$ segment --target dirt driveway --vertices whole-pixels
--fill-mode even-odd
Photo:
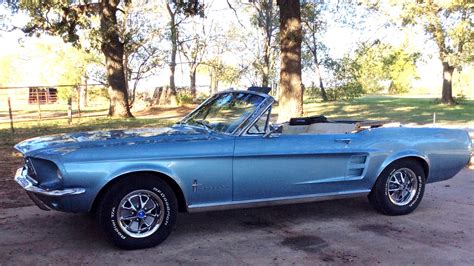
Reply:
[[[53,212],[44,212],[33,206],[0,209],[0,264],[60,264],[69,263],[92,264],[226,264],[319,264],[323,263],[390,264],[438,264],[445,265],[474,264],[474,170],[465,169],[452,180],[429,185],[424,199],[418,209],[411,215],[396,217],[383,216],[372,210],[365,198],[276,207],[179,215],[176,229],[167,241],[153,249],[133,251],[118,250],[107,242],[92,218],[88,215]]]

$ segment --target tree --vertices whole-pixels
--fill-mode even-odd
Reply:
[[[303,87],[301,79],[301,52],[302,34],[300,0],[279,0],[278,4],[280,8],[280,41],[281,57],[280,80],[279,111],[278,122],[288,121],[291,117],[301,116],[303,112]]]
[[[209,73],[211,82],[210,87],[210,94],[216,93],[218,89],[219,84],[222,80],[225,84],[231,85],[238,81],[241,75],[241,71],[235,67],[224,63],[219,57],[215,57],[202,62],[204,70]]]
[[[129,103],[130,109],[135,101],[137,88],[140,81],[154,75],[163,64],[165,60],[165,52],[163,48],[164,32],[165,26],[161,20],[156,20],[156,14],[160,12],[159,6],[151,3],[145,6],[134,3],[128,8],[123,8],[123,14],[124,18],[121,27],[123,31],[122,36],[125,45],[124,54],[124,60],[126,68],[127,85],[131,85],[128,89],[130,99]]]
[[[110,99],[109,116],[124,117],[133,117],[129,109],[127,85],[124,63],[124,52],[125,46],[120,34],[122,32],[120,20],[120,13],[131,4],[132,0],[101,0],[92,2],[86,1],[61,1],[41,0],[31,1],[23,0],[19,2],[13,1],[9,2],[12,9],[20,8],[30,16],[30,20],[23,30],[30,35],[45,33],[62,37],[65,42],[71,42],[77,46],[81,46],[80,37],[87,38],[92,47],[101,51],[105,58],[107,80],[110,87],[109,92]],[[183,13],[187,15],[195,15],[202,5],[197,1],[176,1],[171,1],[176,8],[175,13]],[[95,23],[98,17],[100,23]]]
[[[278,31],[278,21],[279,17],[277,8],[273,3],[273,1],[263,0],[252,0],[251,4],[255,12],[252,18],[252,25],[257,26],[261,33],[262,37],[262,43],[257,46],[259,53],[257,53],[256,59],[253,65],[261,77],[261,86],[269,86],[275,61],[276,53],[277,52],[275,42]],[[251,43],[255,46],[254,42]]]
[[[176,59],[177,54],[179,46],[179,30],[180,24],[184,22],[190,15],[195,15],[204,16],[204,5],[197,2],[199,1],[190,1],[190,5],[194,3],[193,9],[193,13],[186,12],[187,9],[183,10],[185,8],[189,8],[187,4],[182,5],[184,1],[169,1],[165,0],[164,4],[166,9],[169,16],[169,39],[171,44],[169,64],[169,68],[170,72],[169,77],[169,99],[166,100],[173,106],[177,106],[177,95],[175,81]]]
[[[324,6],[324,1],[303,1],[301,8],[303,28],[303,42],[304,46],[303,55],[307,58],[308,66],[314,67],[314,71],[318,79],[322,101],[328,101],[327,95],[322,76],[321,68],[326,58],[328,57],[327,52],[327,48],[321,41],[322,38],[321,33],[325,32],[326,28],[326,24],[321,15],[323,4]]]
[[[206,30],[204,25],[198,25],[195,21],[191,21],[191,27],[187,31],[183,31],[183,34],[180,35],[179,46],[181,52],[187,61],[189,69],[190,87],[191,96],[194,101],[196,98],[196,75],[198,66],[203,62],[207,49],[209,34]]]
[[[419,53],[409,53],[405,45],[399,47],[395,47],[391,45],[382,43],[378,40],[372,43],[361,43],[355,51],[354,57],[345,62],[352,65],[354,77],[366,93],[377,93],[388,87],[388,92],[392,94],[399,93],[408,92],[411,87],[413,80],[417,78],[416,67],[416,63],[419,57]]]
[[[402,12],[401,16],[403,25],[421,25],[429,36],[435,43],[439,51],[439,58],[442,64],[443,73],[442,94],[441,102],[447,104],[455,104],[452,94],[452,90],[453,73],[456,68],[460,68],[464,63],[474,61],[474,5],[471,0],[457,0],[453,1],[431,0],[421,0],[417,1],[402,1],[396,3],[402,7]]]
[[[182,20],[177,21],[178,10],[173,8],[172,4],[166,1],[165,4],[166,9],[169,15],[169,37],[171,44],[171,50],[169,62],[169,97],[170,105],[175,106],[177,105],[177,98],[176,100],[177,95],[175,83],[176,58],[178,47],[178,27]]]

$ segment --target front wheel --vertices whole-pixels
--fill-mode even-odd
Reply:
[[[410,213],[415,210],[421,201],[424,193],[426,177],[423,169],[420,164],[415,161],[403,160],[390,164],[379,176],[369,196],[369,200],[376,210],[384,214],[391,215],[402,215]]]
[[[134,249],[154,247],[166,239],[171,232],[175,223],[177,214],[177,201],[172,190],[164,181],[153,176],[144,175],[142,176],[132,176],[115,184],[105,194],[100,204],[98,212],[99,223],[111,241],[117,246],[124,249]]]

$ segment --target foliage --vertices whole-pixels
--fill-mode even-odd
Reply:
[[[329,89],[327,90],[327,94],[328,100],[334,101],[335,100],[351,100],[355,98],[360,97],[364,92],[363,86],[358,79],[358,65],[353,62],[355,61],[347,56],[343,58],[338,60],[328,60],[327,64],[329,69],[331,69],[333,75],[328,81]]]
[[[193,96],[189,93],[186,91],[180,91],[177,96],[178,105],[179,104],[181,105],[186,104],[193,104],[194,102]]]
[[[249,70],[249,65],[245,63],[237,65],[229,59],[235,56],[235,51],[247,51],[246,47],[242,40],[244,38],[245,34],[239,31],[239,28],[231,25],[227,30],[220,25],[216,24],[211,30],[211,32],[215,32],[209,38],[206,50],[206,55],[203,59],[198,72],[209,75],[211,80],[210,92],[213,93],[217,90],[221,81],[228,85],[235,85],[241,79],[245,72]]]
[[[453,104],[454,102],[452,95],[452,78],[455,68],[459,68],[465,64],[474,61],[474,5],[472,0],[452,0],[448,1],[444,0],[416,1],[405,0],[403,1],[393,1],[393,4],[401,8],[400,16],[402,25],[421,25],[429,36],[437,46],[439,54],[439,58],[443,67],[443,81],[442,102],[448,104]]]
[[[134,34],[127,34],[126,27],[127,12],[132,4],[131,0],[120,0],[80,1],[60,1],[40,0],[32,1],[22,0],[11,4],[12,9],[18,8],[29,14],[30,20],[22,30],[30,36],[45,33],[61,37],[66,42],[72,43],[76,48],[86,44],[86,49],[95,49],[100,51],[104,54],[107,68],[107,79],[110,86],[111,100],[109,115],[113,116],[132,117],[128,97],[126,73],[128,67],[123,65],[129,58],[130,52],[127,47],[128,41]],[[166,6],[172,6],[176,13],[181,13],[186,16],[200,14],[200,9],[204,6],[197,1],[172,0],[174,1],[166,1]]]
[[[95,87],[90,87],[87,92],[88,93],[87,98],[88,96],[89,101],[99,101],[102,99],[107,99],[108,101],[109,97],[108,92],[106,87],[94,86]]]
[[[234,66],[227,64],[223,62],[217,58],[213,58],[208,60],[203,63],[203,70],[213,74],[214,75],[218,77],[219,81],[222,81],[228,85],[230,85],[236,83],[240,77],[240,72],[238,68]]]
[[[196,98],[196,77],[197,69],[203,61],[208,51],[207,48],[215,35],[212,23],[210,25],[205,23],[203,17],[192,17],[187,24],[183,22],[179,24],[178,45],[179,50],[186,60],[190,72],[188,72],[190,81],[189,86],[192,98]],[[205,12],[206,8],[205,7],[201,9]]]
[[[349,95],[355,96],[364,93],[378,93],[386,90],[391,94],[406,92],[411,88],[411,82],[417,77],[416,70],[416,62],[419,57],[419,53],[408,53],[404,47],[396,47],[378,42],[372,44],[362,43],[355,52],[353,57],[347,55],[340,60],[331,61],[327,64],[334,72],[334,79],[332,83],[332,87],[343,87],[350,91]]]
[[[318,80],[320,93],[323,101],[329,100],[325,89],[322,74],[322,69],[330,59],[328,53],[328,47],[321,41],[323,33],[325,33],[327,29],[327,24],[322,15],[323,11],[328,8],[324,1],[303,1],[301,7],[303,31],[303,39],[302,56],[303,66],[315,73],[315,76]]]
[[[435,0],[430,1],[396,1],[402,8],[401,18],[404,25],[412,25],[417,24],[422,25],[431,38],[438,45],[440,58],[443,62],[447,62],[452,66],[460,66],[468,62],[474,61],[474,4],[469,0],[457,0],[453,1]]]
[[[473,99],[474,99],[474,64],[469,64],[471,65],[466,65],[456,71],[455,77],[453,81],[454,89],[453,91],[454,95],[464,95]]]
[[[133,106],[138,85],[140,81],[154,75],[165,64],[165,50],[162,43],[165,38],[164,29],[166,26],[162,21],[155,19],[156,15],[159,11],[160,7],[152,3],[145,5],[139,2],[134,2],[124,10],[124,15],[122,30],[122,38],[124,41],[124,60],[126,64],[126,76],[128,83],[132,85],[127,89],[130,96],[130,101],[129,105]]]
[[[412,81],[417,77],[416,70],[416,62],[419,56],[419,53],[407,53],[405,47],[396,47],[378,42],[369,45],[363,42],[355,52],[355,57],[353,62],[357,81],[361,84],[365,92],[370,93],[376,93],[382,91],[388,86],[388,92],[391,94],[406,92],[410,89]],[[384,81],[389,83],[389,85],[383,85]]]
[[[23,86],[42,85],[46,86],[63,85],[72,85],[69,87],[58,87],[58,96],[60,100],[67,101],[68,98],[76,95],[75,85],[84,83],[88,74],[90,67],[97,64],[97,55],[93,53],[87,53],[61,41],[53,38],[44,38],[38,39],[34,38],[24,42],[21,47],[17,47],[14,51],[4,56],[0,56],[0,82],[1,86]],[[31,73],[24,74],[30,70]]]
[[[278,54],[279,30],[279,18],[278,9],[273,1],[263,0],[256,0],[251,2],[251,25],[257,28],[257,36],[255,36],[256,41],[252,42],[252,47],[248,47],[253,51],[254,60],[253,58],[252,66],[256,72],[260,77],[261,81],[260,85],[265,86],[269,86],[271,82],[275,80],[277,72],[275,70],[275,62],[277,59]]]

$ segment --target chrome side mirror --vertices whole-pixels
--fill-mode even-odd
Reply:
[[[281,125],[270,125],[269,128],[269,130],[265,133],[263,137],[265,138],[269,138],[270,137],[274,134],[278,133],[282,133],[283,131],[283,126]]]

